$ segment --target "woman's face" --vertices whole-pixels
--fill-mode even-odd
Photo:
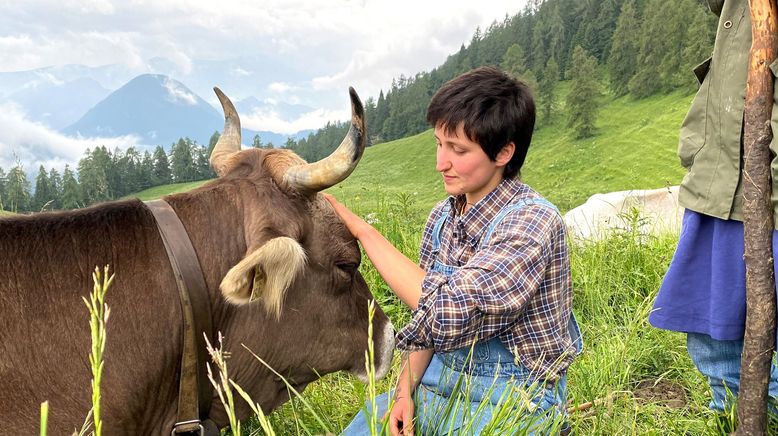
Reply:
[[[489,158],[479,144],[470,140],[464,132],[463,126],[460,124],[452,134],[447,133],[444,125],[439,125],[434,129],[434,133],[437,145],[436,162],[436,170],[442,174],[446,192],[452,195],[465,195],[468,203],[474,204],[495,188],[501,182],[505,164],[509,161],[514,149],[513,144],[508,144],[500,152],[494,162]]]

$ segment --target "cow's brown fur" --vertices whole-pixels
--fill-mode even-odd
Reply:
[[[126,200],[75,211],[0,218],[0,251],[6,261],[0,267],[0,344],[0,411],[3,434],[35,434],[40,402],[50,400],[49,430],[52,435],[69,433],[82,423],[90,407],[89,333],[87,312],[80,298],[92,289],[91,274],[95,267],[110,264],[116,279],[106,298],[111,311],[108,325],[103,392],[104,433],[112,435],[168,434],[175,419],[182,325],[178,295],[167,256],[151,214],[138,200]],[[201,265],[211,299],[214,329],[224,333],[231,377],[269,412],[289,398],[285,386],[240,346],[245,344],[301,388],[323,374],[343,369],[360,371],[367,339],[367,303],[371,296],[361,275],[335,266],[342,263],[358,265],[360,255],[356,243],[321,196],[308,196],[283,190],[264,164],[274,160],[274,174],[283,163],[298,160],[279,151],[247,150],[232,156],[224,176],[193,191],[166,197],[187,229]],[[260,301],[240,306],[226,303],[218,288],[228,270],[270,238],[284,236],[297,240],[306,251],[307,265],[286,293],[280,320],[268,314]],[[225,413],[215,396],[211,416],[221,427],[227,424]],[[380,310],[375,321],[377,332],[388,326],[388,318]],[[238,413],[245,418],[250,410],[241,402]],[[385,366],[390,356],[384,353],[376,364]],[[375,344],[380,351],[387,344]]]

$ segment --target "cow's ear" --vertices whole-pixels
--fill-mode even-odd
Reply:
[[[292,238],[284,237],[278,237],[269,240],[255,250],[250,252],[236,265],[229,271],[220,284],[220,288],[225,298],[235,304],[244,304],[257,299],[261,299],[268,312],[276,317],[280,317],[281,307],[285,293],[295,278],[303,269],[307,259],[304,250],[300,244]]]

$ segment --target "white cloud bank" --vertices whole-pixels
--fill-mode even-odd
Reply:
[[[153,57],[163,57],[172,61],[184,72],[190,71],[193,59],[221,60],[226,58],[261,56],[269,61],[264,68],[273,69],[282,64],[288,64],[308,75],[297,86],[306,85],[304,91],[331,89],[343,90],[349,85],[359,86],[362,94],[375,96],[380,88],[388,88],[392,78],[434,68],[471,39],[476,26],[486,29],[493,21],[501,22],[506,15],[514,15],[524,7],[525,0],[492,0],[485,2],[458,0],[420,2],[416,0],[331,0],[326,2],[310,0],[267,0],[260,2],[245,0],[173,0],[167,1],[137,0],[130,2],[115,0],[30,0],[23,2],[0,2],[0,29],[0,57],[3,71],[18,71],[51,65],[80,64],[95,66],[118,63],[141,70]],[[250,71],[240,67],[225,71],[225,76],[239,76]],[[269,84],[257,84],[259,90]]]
[[[28,175],[37,174],[39,165],[43,165],[46,169],[55,168],[61,172],[68,163],[72,168],[83,155],[85,151],[103,145],[111,149],[118,147],[124,149],[138,144],[138,138],[131,136],[125,136],[114,138],[74,138],[65,136],[56,132],[41,124],[28,120],[18,108],[10,104],[2,104],[0,110],[0,165],[6,172],[20,162]]]
[[[324,126],[329,121],[350,119],[350,109],[346,109],[341,111],[330,111],[322,109],[319,109],[306,113],[293,120],[283,120],[278,113],[271,111],[257,111],[247,114],[241,114],[241,123],[243,127],[254,130],[263,130],[286,134],[292,134],[304,130],[313,129],[317,129]]]

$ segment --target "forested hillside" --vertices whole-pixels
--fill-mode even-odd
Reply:
[[[557,114],[561,101],[555,90],[559,81],[566,80],[594,82],[599,92],[642,98],[679,89],[693,90],[698,85],[691,69],[708,57],[712,51],[717,17],[710,12],[704,0],[562,0],[530,0],[522,13],[491,24],[486,30],[476,29],[471,41],[449,57],[443,65],[428,72],[421,72],[411,77],[400,76],[376,98],[368,98],[365,103],[371,144],[393,140],[419,133],[429,128],[425,119],[426,108],[432,95],[443,83],[472,68],[486,65],[497,66],[529,83],[534,88],[538,104],[540,124],[548,121],[555,114],[566,117],[567,113]],[[325,155],[337,144],[329,141],[331,136],[342,136],[348,126],[335,123],[290,147],[307,159]],[[576,74],[590,58],[594,63],[591,74],[576,78]],[[587,101],[585,111],[596,112],[597,101]],[[580,47],[581,58],[576,63],[575,48]]]
[[[418,134],[429,128],[425,120],[426,107],[432,95],[446,81],[467,70],[484,65],[497,66],[531,85],[538,101],[539,127],[555,124],[572,130],[573,134],[562,136],[574,140],[597,135],[602,105],[616,97],[626,96],[633,100],[675,91],[690,92],[698,86],[691,69],[711,54],[717,16],[709,11],[705,0],[678,0],[669,4],[664,0],[530,0],[523,12],[494,22],[486,29],[476,29],[471,40],[435,69],[409,77],[400,76],[385,90],[365,100],[370,145]],[[100,147],[86,153],[76,169],[66,168],[62,175],[53,169],[39,168],[34,195],[24,169],[17,166],[6,172],[0,167],[0,210],[23,211],[81,207],[92,203],[116,198],[153,186],[174,182],[187,182],[214,177],[207,163],[208,154],[219,134],[214,132],[208,147],[183,138],[166,149],[159,145],[153,153],[134,150],[110,150]],[[315,161],[329,154],[340,142],[348,128],[346,122],[332,122],[300,141],[288,140],[282,147],[292,149],[308,161]],[[255,138],[252,147],[267,147]]]

